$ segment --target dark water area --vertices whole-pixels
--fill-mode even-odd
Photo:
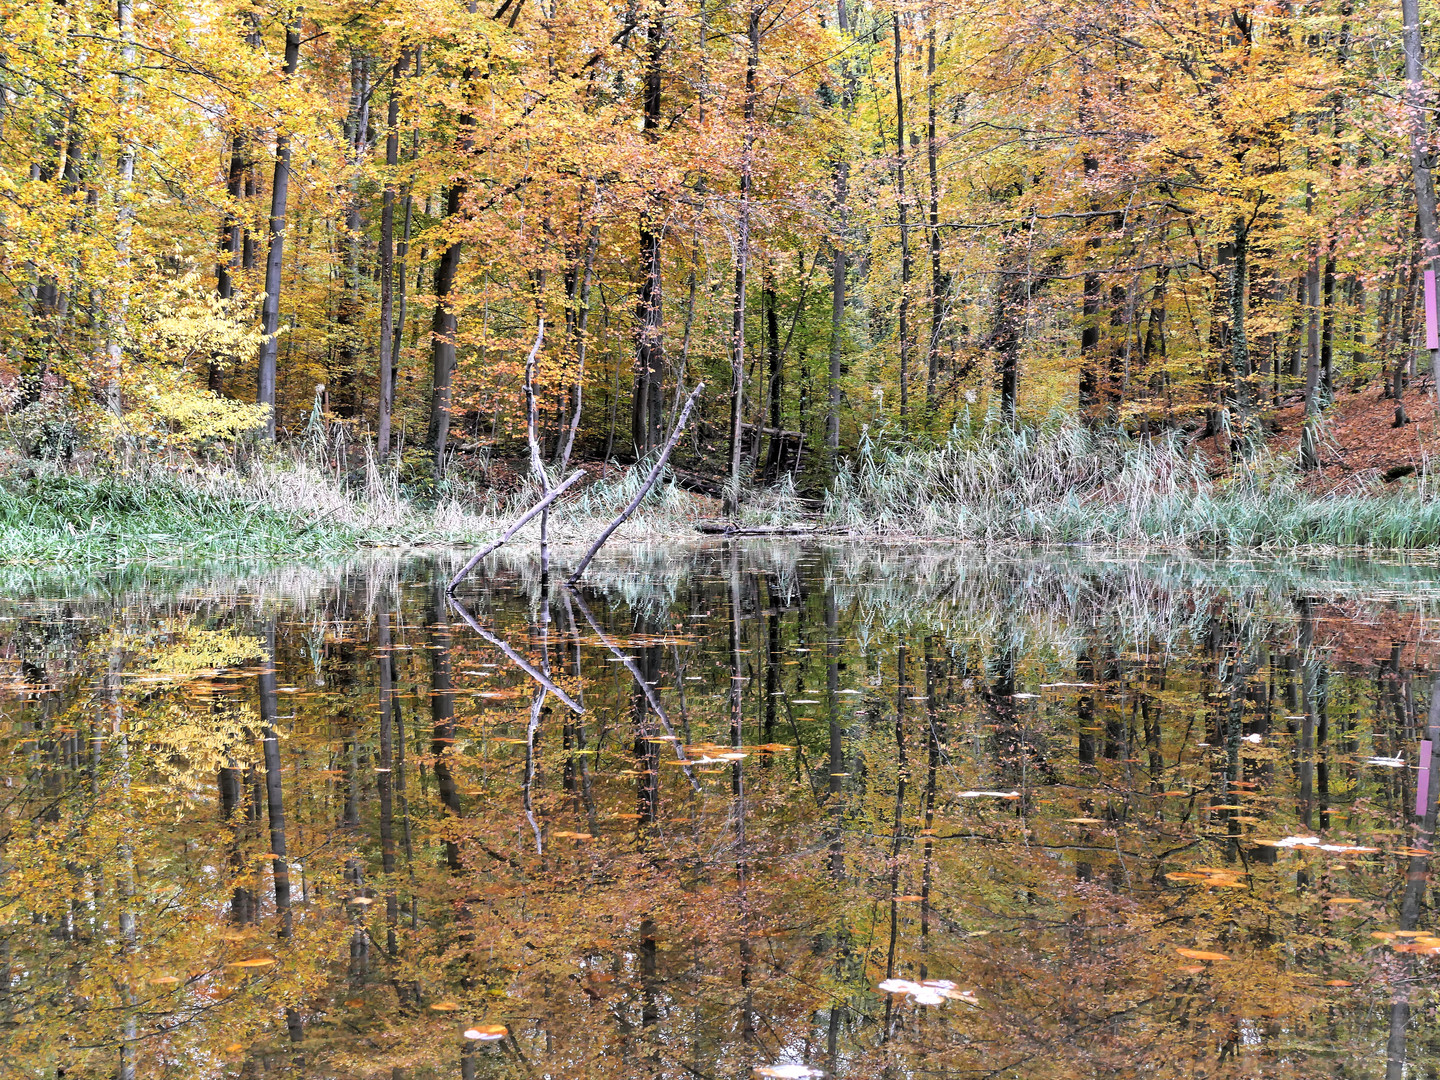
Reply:
[[[839,1077],[1432,1077],[1440,1067],[1440,945],[1429,878],[1440,776],[1436,670],[1440,569],[1401,562],[1185,559],[724,543],[620,552],[596,563],[578,591],[541,579],[530,561],[494,562],[448,601],[449,560],[371,560],[321,567],[134,569],[91,582],[12,577],[0,603],[0,1077],[650,1078]]]

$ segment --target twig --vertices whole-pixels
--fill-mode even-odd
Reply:
[[[491,644],[500,649],[504,655],[518,666],[544,689],[554,694],[578,715],[585,715],[585,709],[571,698],[550,679],[526,661],[508,644],[480,626],[478,622],[460,603],[455,597],[451,596],[449,600],[450,604],[470,628]]]
[[[631,658],[618,648],[598,624],[577,589],[570,585],[567,591],[573,598],[591,628],[611,652],[620,659],[642,690],[650,706],[673,741],[672,746],[679,760],[683,762],[685,751],[676,738],[673,726],[653,690]],[[693,786],[698,790],[698,783],[687,763],[683,770]]]
[[[473,556],[452,580],[447,591],[452,597],[460,583],[482,559],[505,543],[522,527],[537,515],[546,510],[556,498],[584,474],[584,470],[578,470],[556,487],[550,490],[498,539]]]
[[[632,514],[653,487],[674,447],[698,396],[706,385],[701,381],[692,391],[659,457],[636,496],[606,528],[588,551],[577,567],[567,580],[567,584],[573,585],[578,581],[591,560],[616,529]]]

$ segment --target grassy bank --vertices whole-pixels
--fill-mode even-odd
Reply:
[[[1342,490],[1321,495],[1306,487],[1290,456],[1265,452],[1214,480],[1204,459],[1175,440],[1139,440],[1112,431],[1101,434],[1077,425],[1057,425],[997,436],[992,433],[956,434],[942,446],[926,449],[865,445],[855,464],[842,468],[826,499],[826,518],[851,531],[992,543],[1083,544],[1194,550],[1334,548],[1409,549],[1440,546],[1440,504],[1433,481],[1422,476],[1391,485],[1359,476]]]
[[[1014,433],[957,433],[942,445],[922,449],[866,441],[856,459],[842,466],[825,495],[823,512],[806,516],[803,503],[788,486],[747,493],[742,524],[816,524],[856,537],[1018,544],[1081,544],[1187,550],[1345,548],[1393,550],[1440,546],[1440,500],[1424,476],[1394,485],[1357,482],[1340,494],[1317,495],[1307,490],[1287,458],[1262,456],[1217,481],[1207,474],[1204,461],[1174,441],[1141,441],[1071,425],[1055,425]],[[371,469],[363,482],[345,482],[315,465],[277,462],[248,470],[150,468],[128,474],[81,475],[36,466],[24,480],[16,470],[0,487],[0,564],[106,565],[132,560],[312,557],[370,547],[468,546],[489,540],[536,497],[525,487],[502,496],[493,489],[458,487],[437,500],[417,501]],[[591,481],[558,506],[550,534],[557,547],[593,539],[638,489],[643,471],[632,469]],[[662,482],[617,535],[619,542],[692,538],[697,519],[716,516],[718,504]]]

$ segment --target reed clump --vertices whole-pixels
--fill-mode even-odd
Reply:
[[[866,437],[854,461],[841,466],[826,496],[825,519],[854,533],[948,539],[981,543],[1078,544],[1200,550],[1220,548],[1298,549],[1327,548],[1410,549],[1440,545],[1440,501],[1426,478],[1391,487],[1359,479],[1344,493],[1317,494],[1306,488],[1289,458],[1263,452],[1219,478],[1210,477],[1206,463],[1177,437],[1138,438],[1118,430],[1094,430],[1071,422],[1016,429],[955,430],[943,443],[925,449]]]

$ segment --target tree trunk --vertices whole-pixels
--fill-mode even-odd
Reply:
[[[661,238],[648,211],[642,211],[639,232],[641,281],[637,299],[636,369],[632,409],[632,437],[637,458],[643,458],[662,441],[661,425],[663,402],[664,359],[662,329],[662,277]],[[664,6],[663,1],[647,22],[647,58],[644,79],[642,132],[646,143],[658,142],[662,97],[662,63],[665,46],[662,21]]]
[[[936,29],[933,21],[927,37],[927,160],[929,179],[929,202],[928,213],[931,272],[931,322],[929,340],[927,382],[927,411],[933,413],[937,405],[936,391],[940,362],[940,346],[947,289],[941,269],[941,248],[939,231],[938,152],[936,129]]]
[[[1421,239],[1420,272],[1433,271],[1440,252],[1440,227],[1437,223],[1435,193],[1432,180],[1426,117],[1429,104],[1423,83],[1423,51],[1418,0],[1401,0],[1403,45],[1405,57],[1405,106],[1410,129],[1410,155]],[[1440,350],[1431,350],[1432,370],[1435,374],[1435,393],[1440,396]]]
[[[265,293],[262,304],[261,321],[262,338],[259,353],[257,380],[257,403],[271,407],[266,422],[266,437],[273,440],[276,433],[276,378],[281,280],[291,158],[290,136],[282,130],[276,140],[276,158],[272,183],[267,260],[265,275]],[[301,25],[301,17],[298,8],[293,11],[286,29],[284,75],[292,79],[298,68]]]
[[[408,55],[404,52],[394,66],[387,108],[386,127],[386,176],[382,199],[382,209],[378,256],[380,283],[380,322],[377,427],[377,457],[383,463],[391,453],[391,428],[394,392],[394,356],[397,337],[394,324],[394,242],[395,170],[398,165],[399,139],[399,83],[402,71],[408,63]]]
[[[747,32],[748,46],[744,106],[744,137],[741,166],[740,213],[732,329],[732,369],[729,482],[725,502],[726,513],[738,512],[740,499],[743,404],[746,288],[750,247],[750,202],[752,182],[760,34],[760,9],[753,5],[749,12]]]
[[[905,424],[908,410],[909,310],[909,288],[913,267],[909,241],[908,212],[905,189],[905,147],[904,108],[901,63],[901,37],[900,14],[893,12],[892,23],[894,45],[893,64],[896,104],[896,124],[897,160],[895,173],[901,249],[901,287],[898,311],[899,363],[899,414],[902,428]]]
[[[276,137],[276,156],[272,179],[264,294],[261,315],[262,338],[259,353],[257,379],[257,403],[271,406],[265,435],[273,440],[276,432],[276,368],[278,349],[279,315],[284,240],[292,150],[289,135],[282,131]],[[297,7],[286,29],[284,75],[293,77],[298,67],[301,17]]]

